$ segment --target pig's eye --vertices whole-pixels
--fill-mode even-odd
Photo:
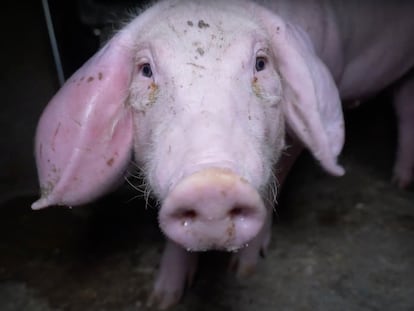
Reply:
[[[261,71],[265,69],[267,63],[267,59],[264,57],[257,57],[256,60],[255,68],[257,72]]]
[[[146,64],[141,65],[140,70],[141,74],[145,77],[150,78],[154,75],[153,74],[151,67],[149,63],[144,63]]]

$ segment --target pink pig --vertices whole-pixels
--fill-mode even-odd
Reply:
[[[282,181],[303,145],[308,149],[328,173],[339,176],[345,172],[336,161],[344,142],[344,128],[341,100],[357,100],[372,95],[397,80],[401,80],[396,102],[399,121],[399,143],[394,179],[403,188],[412,181],[414,157],[414,88],[407,74],[414,64],[414,7],[409,1],[392,4],[375,1],[337,1],[336,5],[323,1],[268,1],[263,6],[249,1],[166,0],[158,3],[145,11],[114,36],[102,49],[71,77],[48,105],[40,120],[36,137],[36,153],[42,196],[32,207],[38,209],[53,205],[80,205],[91,201],[117,185],[123,177],[132,156],[142,170],[154,196],[160,202],[159,223],[168,240],[150,303],[166,308],[178,301],[187,282],[191,281],[197,262],[195,251],[214,249],[235,251],[233,261],[240,275],[249,272],[257,262],[259,253],[266,250],[270,237],[271,215],[277,183]],[[278,181],[272,172],[276,168]]]

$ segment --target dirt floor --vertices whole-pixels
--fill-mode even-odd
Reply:
[[[193,287],[187,291],[181,303],[172,311],[235,310],[331,310],[414,310],[414,189],[400,190],[391,184],[390,179],[395,147],[395,129],[393,115],[388,99],[385,95],[347,114],[347,143],[340,161],[348,172],[341,179],[326,175],[307,153],[301,157],[287,181],[274,217],[273,238],[267,256],[260,263],[255,274],[248,279],[238,280],[227,268],[229,256],[223,253],[207,253],[202,255],[199,272]],[[132,194],[118,193],[81,209],[52,208],[36,212],[29,209],[34,196],[13,196],[0,206],[0,311],[32,310],[36,311],[81,310],[151,310],[145,306],[157,268],[164,241],[157,225],[155,208],[146,210],[141,200],[131,200]],[[16,116],[22,98],[42,99],[51,92],[51,79],[35,80],[40,71],[32,72],[22,80],[28,69],[15,67],[15,79],[29,86],[31,78],[38,83],[22,92],[17,84],[3,84],[0,90],[15,102],[16,107],[8,118]],[[8,160],[17,162],[31,147],[18,151],[12,140],[21,128],[6,129],[2,124],[2,143],[7,142],[9,150],[21,156]],[[20,186],[21,178],[15,186],[7,174],[0,179],[7,189]],[[37,119],[38,108],[30,118]],[[33,135],[27,132],[22,139]],[[5,172],[12,172],[5,166]]]

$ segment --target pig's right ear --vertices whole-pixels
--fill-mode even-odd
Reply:
[[[289,127],[293,132],[312,153],[326,171],[334,175],[344,175],[344,169],[337,162],[337,158],[343,146],[344,140],[344,124],[341,103],[336,85],[328,69],[315,53],[311,42],[307,34],[303,30],[285,22],[277,16],[265,11],[261,13],[270,34],[278,68],[282,78],[283,92],[283,106],[285,118]]]
[[[133,139],[133,128],[131,110],[127,102],[134,65],[133,53],[121,31],[72,76],[53,98],[44,111],[38,124],[35,142],[35,152],[42,197],[32,205],[32,209],[38,209],[52,205],[79,205],[89,202],[108,191],[121,181],[131,158]]]

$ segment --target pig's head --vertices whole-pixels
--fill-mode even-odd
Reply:
[[[39,123],[36,141],[36,153],[43,196],[32,208],[39,208],[54,204],[73,205],[88,202],[108,190],[126,170],[132,151],[154,195],[160,202],[159,224],[168,237],[190,250],[222,249],[236,249],[248,243],[262,228],[267,211],[272,208],[268,198],[269,186],[274,184],[272,168],[284,149],[285,125],[307,146],[328,172],[339,176],[344,171],[335,161],[343,143],[343,122],[337,90],[328,71],[315,54],[305,34],[259,6],[239,2],[165,1],[151,8],[131,22],[71,78],[50,103]]]

